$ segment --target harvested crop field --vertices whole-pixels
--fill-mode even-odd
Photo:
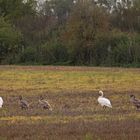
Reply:
[[[73,67],[51,66],[0,66],[0,95],[4,100],[4,106],[0,110],[0,140],[140,140],[140,113],[129,101],[129,95],[134,94],[138,98],[140,98],[140,69],[114,68],[105,68],[83,67]],[[103,90],[106,97],[110,99],[113,106],[113,109],[108,108],[104,109],[97,103],[98,93],[99,90]],[[53,110],[51,111],[42,109],[38,104],[38,100],[41,94],[52,106]],[[31,104],[28,110],[22,110],[19,105],[19,96],[21,95]]]

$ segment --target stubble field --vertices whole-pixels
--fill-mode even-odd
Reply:
[[[129,101],[129,95],[134,94],[138,98],[140,98],[140,69],[112,68],[77,67],[48,66],[0,66],[0,96],[2,96],[4,100],[4,106],[0,110],[0,140],[140,140],[140,111],[137,111],[133,105]],[[111,100],[113,108],[111,109],[104,109],[97,103],[98,93],[99,90],[103,90],[106,97]],[[47,99],[52,106],[53,110],[51,111],[42,109],[38,104],[38,100],[40,95]],[[21,110],[18,103],[20,94],[30,103],[30,108],[27,110]]]

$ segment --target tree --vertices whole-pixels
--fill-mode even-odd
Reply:
[[[139,15],[140,11],[140,1],[138,0],[134,0],[133,3],[133,4],[128,3],[130,2],[124,4],[126,5],[117,9],[119,10],[117,10],[113,13],[110,15],[112,16],[111,21],[114,28],[118,28],[122,30],[122,31],[133,32],[140,32],[140,13]]]
[[[18,52],[19,51],[22,40],[22,36],[21,33],[14,28],[13,28],[11,24],[5,21],[3,17],[0,17],[0,63],[5,59],[9,57],[15,57],[15,56]]]
[[[108,31],[109,27],[109,23],[108,16],[104,10],[94,5],[92,1],[85,1],[84,3],[82,2],[78,2],[75,6],[67,22],[66,28],[63,35],[62,36],[62,40],[69,46],[68,48],[71,53],[73,58],[72,59],[73,63],[82,64],[93,64],[94,58],[94,51],[96,36],[98,34],[101,32],[105,32]]]
[[[0,16],[2,16],[11,21],[13,21],[17,20],[17,19],[22,17],[26,15],[31,15],[35,13],[36,9],[36,1],[34,0],[28,0],[25,2],[22,0],[0,0]]]
[[[58,23],[60,24],[64,24],[68,17],[70,13],[71,9],[73,6],[73,0],[52,0],[48,2],[47,2],[50,6],[50,11],[52,11],[53,15],[58,19]]]

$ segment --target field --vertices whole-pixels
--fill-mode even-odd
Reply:
[[[140,98],[140,69],[112,68],[77,67],[35,66],[0,66],[0,96],[2,96],[4,100],[4,105],[2,109],[0,109],[0,140],[140,140],[140,113],[129,101],[129,95],[134,94],[138,98]],[[111,100],[113,106],[112,110],[108,108],[104,109],[97,103],[98,93],[99,90],[103,90],[106,97]],[[40,95],[47,99],[52,106],[53,110],[52,112],[48,110],[44,110],[38,106],[38,100]],[[20,94],[31,104],[29,110],[21,110],[18,103],[18,98]]]

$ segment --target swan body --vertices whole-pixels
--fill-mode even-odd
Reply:
[[[19,97],[20,102],[19,102],[21,109],[28,109],[29,107],[29,105],[27,101],[22,98],[22,96]]]
[[[44,108],[42,109],[47,109],[51,111],[52,111],[52,107],[51,106],[47,100],[43,99],[43,97],[40,97],[39,102],[39,104]]]
[[[3,99],[4,98],[0,97],[0,108],[2,108],[3,104]]]
[[[103,91],[99,91],[100,96],[98,98],[98,103],[103,107],[107,107],[112,108],[112,106],[110,100],[104,97],[103,96]]]
[[[135,98],[135,96],[134,95],[130,95],[130,102],[133,103],[134,106],[138,109],[140,109],[140,100]]]

